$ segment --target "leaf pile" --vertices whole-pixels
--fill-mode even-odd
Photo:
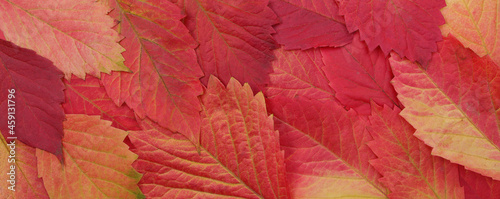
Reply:
[[[14,165],[16,173],[15,191],[9,190],[9,175],[2,175],[1,198],[280,198],[415,198],[471,198],[500,199],[500,33],[499,0],[462,1],[450,0],[421,1],[385,0],[376,1],[360,0],[254,0],[242,1],[220,0],[82,0],[38,1],[6,0],[0,2],[0,130],[1,170],[8,172]],[[9,161],[14,151],[15,162]]]

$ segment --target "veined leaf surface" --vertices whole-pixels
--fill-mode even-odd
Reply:
[[[443,35],[446,36],[450,33],[454,36],[466,47],[471,49],[480,56],[489,55],[498,66],[500,66],[500,1],[496,0],[446,0],[447,6],[441,10],[446,22],[441,28]]]
[[[117,43],[120,39],[117,33],[111,29],[116,24],[107,14],[110,9],[92,0],[46,0],[42,1],[6,0],[0,2],[0,28],[4,33],[6,38],[17,45],[34,50],[39,54],[51,60],[65,75],[66,79],[70,79],[72,74],[84,79],[87,73],[96,77],[100,77],[100,72],[110,73],[110,71],[129,71],[127,67],[123,64],[124,59],[121,53],[125,50]]]
[[[117,105],[121,105],[125,102],[141,119],[148,117],[162,126],[176,132],[182,133],[195,143],[199,145],[200,118],[199,113],[201,109],[198,96],[202,94],[202,86],[199,80],[203,74],[195,58],[196,56],[194,49],[197,45],[181,21],[184,16],[177,6],[167,1],[156,0],[147,2],[132,0],[109,0],[109,5],[114,8],[114,13],[110,13],[121,22],[116,29],[126,38],[119,43],[127,49],[123,56],[127,59],[125,63],[134,73],[114,73],[110,76],[104,75],[102,81],[110,97]]]
[[[107,94],[105,89],[99,79],[92,77],[87,77],[85,81],[78,78],[73,77],[71,81],[63,80],[66,88],[65,93],[65,103],[63,103],[64,112],[67,114],[77,114],[96,115],[100,115],[102,119],[113,121],[112,126],[124,130],[141,130],[137,122],[133,111],[128,106],[124,105],[118,107]]]
[[[478,199],[495,199],[500,198],[500,181],[491,179],[493,178],[484,176],[474,172],[464,169],[464,167],[459,167],[459,171],[460,183],[464,188],[465,194],[465,198]]]
[[[432,154],[448,159],[452,162],[460,164],[471,170],[498,180],[500,176],[500,69],[489,57],[481,58],[469,49],[464,48],[455,38],[451,37],[440,43],[438,53],[434,54],[432,59],[426,71],[418,65],[402,59],[393,54],[390,60],[394,75],[393,84],[398,94],[399,99],[405,107],[401,113],[404,118],[417,129],[415,135],[433,148]]]
[[[270,0],[255,0],[245,1],[223,0],[169,0],[177,3],[187,15],[184,22],[192,35],[199,44],[199,46],[196,50],[198,60],[205,75],[201,81],[207,86],[210,75],[218,77],[224,84],[228,83],[231,77],[249,84],[255,92],[262,90],[269,80],[268,74],[272,71],[271,66],[271,62],[274,58],[272,50],[278,47],[271,35],[274,31],[272,25],[279,23],[279,19],[276,15],[268,6]]]
[[[393,77],[388,59],[378,47],[371,52],[365,43],[359,39],[359,33],[355,33],[352,43],[339,48],[322,48],[321,53],[324,64],[322,69],[330,81],[330,85],[336,93],[335,97],[345,106],[353,109],[360,114],[365,115],[369,115],[371,111],[370,101],[372,100],[378,104],[383,105],[387,105],[391,107],[397,106],[401,106],[396,96],[396,92],[390,82]]]
[[[441,199],[448,198],[464,199],[464,191],[459,182],[458,165],[452,163],[440,157],[431,155],[431,148],[413,136],[415,129],[399,115],[400,109],[395,107],[393,111],[387,106],[381,107],[372,102],[372,111],[369,128],[374,140],[368,143],[369,147],[374,151],[378,158],[369,162],[384,176],[379,180],[391,190],[389,197],[392,198],[404,199],[439,198]]]
[[[37,164],[36,149],[32,147],[28,146],[16,139],[12,146],[10,138],[7,142],[3,137],[0,136],[0,159],[6,162],[0,164],[0,169],[3,171],[0,183],[2,187],[0,190],[0,196],[9,199],[24,199],[28,198],[47,199],[49,198],[42,179],[38,177],[37,168]],[[15,166],[15,182],[14,191],[9,190],[7,186],[13,186],[9,181],[11,176],[4,173],[9,173],[11,165]],[[10,151],[14,151],[13,157],[11,157]],[[15,162],[10,162],[10,160],[15,158]],[[15,145],[15,148],[10,148]]]
[[[143,123],[143,128],[151,130],[131,133],[130,138],[135,147],[134,152],[139,155],[139,159],[133,166],[144,175],[139,185],[148,198],[288,198],[288,193],[286,187],[283,153],[279,147],[278,133],[273,128],[272,117],[267,115],[264,98],[261,93],[254,96],[248,83],[242,86],[235,79],[231,79],[226,89],[219,80],[212,76],[206,92],[202,98],[203,103],[201,145],[199,151],[194,145],[181,135],[172,133],[164,129],[155,128],[155,124]]]
[[[265,91],[266,97],[271,98],[275,96],[285,96],[291,98],[295,96],[303,96],[311,99],[324,100],[330,100],[334,98],[335,93],[329,85],[329,80],[322,70],[324,66],[321,54],[319,49],[310,49],[305,51],[295,50],[288,51],[281,48],[274,51],[277,58],[272,64],[274,72],[270,74],[270,82]]]
[[[111,121],[100,120],[100,116],[92,116],[73,114],[68,114],[64,123],[63,154],[65,159],[63,164],[52,155],[40,150],[36,151],[38,170],[38,174],[43,180],[46,190],[51,198],[62,198],[60,199],[73,198],[76,196],[83,198],[144,198],[137,185],[141,177],[132,167],[132,163],[138,157],[131,152],[123,141],[127,134],[125,131],[111,127]]]
[[[381,176],[368,162],[376,157],[366,144],[373,139],[366,129],[367,121],[357,115],[353,110],[347,111],[335,102],[331,100],[321,101],[307,99],[299,96],[292,98],[278,96],[268,100],[269,111],[275,116],[275,127],[280,133],[280,140],[281,146],[285,151],[285,163],[287,170],[287,178],[292,198],[387,198],[387,190],[378,181]]]

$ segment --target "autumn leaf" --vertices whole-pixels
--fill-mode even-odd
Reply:
[[[372,102],[372,114],[370,117],[370,132],[374,139],[367,144],[379,158],[369,161],[383,176],[379,181],[391,190],[389,197],[405,199],[413,198],[417,199],[424,198],[464,198],[464,191],[459,182],[458,166],[440,157],[431,155],[431,148],[413,136],[415,129],[399,115],[400,109],[396,107],[393,111],[387,106],[381,107]]]
[[[324,46],[335,47],[342,46],[351,42],[353,37],[347,30],[344,19],[339,13],[338,4],[334,1],[315,0],[311,1],[289,0],[271,0],[269,6],[281,19],[281,23],[275,26],[276,34],[273,35],[277,42],[283,45],[286,50],[295,49],[301,49],[303,50],[316,47],[326,47]]]
[[[63,75],[49,60],[38,55],[34,52],[30,50],[19,47],[9,42],[0,39],[0,77],[4,77],[0,82],[0,107],[2,111],[0,115],[0,130],[4,138],[11,137],[17,137],[17,139],[30,146],[42,149],[54,154],[59,158],[62,158],[61,144],[61,140],[63,136],[63,127],[64,113],[60,104],[64,101],[63,85],[61,79]]]
[[[459,171],[460,183],[464,188],[465,194],[465,198],[472,199],[495,199],[500,198],[500,181],[494,180],[492,178],[483,176],[474,172],[467,170],[462,167],[459,167]]]
[[[339,2],[340,14],[344,16],[348,30],[352,32],[359,30],[361,40],[366,41],[370,51],[379,46],[386,55],[393,50],[401,56],[406,57],[410,60],[419,62],[425,64],[431,59],[431,53],[437,50],[436,42],[443,40],[438,26],[445,22],[439,10],[446,5],[444,0],[407,1],[405,0],[381,0],[377,1],[365,0],[336,0]]]
[[[283,154],[279,147],[278,134],[273,128],[272,116],[267,115],[264,98],[261,92],[254,96],[248,83],[242,86],[233,78],[225,89],[221,82],[212,76],[206,92],[202,97],[203,102],[201,144],[199,152],[195,146],[182,135],[155,128],[153,124],[145,124],[148,130],[141,132],[132,132],[129,137],[136,148],[134,152],[139,155],[139,159],[134,163],[134,167],[145,175],[138,185],[148,198],[221,198],[225,197],[238,198],[288,198],[288,193],[286,189],[283,160]]]
[[[368,162],[376,157],[366,144],[372,139],[366,128],[367,122],[357,116],[353,110],[347,111],[332,100],[318,101],[301,97],[289,98],[278,96],[267,100],[270,111],[275,117],[275,129],[279,131],[281,147],[285,150],[285,160],[288,182],[292,198],[387,198],[387,190],[378,181],[381,176]]]
[[[266,97],[271,98],[275,96],[285,96],[289,98],[292,98],[296,96],[302,96],[310,99],[323,100],[332,100],[336,93],[329,86],[329,80],[322,71],[324,65],[321,54],[319,49],[312,49],[304,51],[296,50],[287,51],[281,48],[274,51],[277,58],[276,60],[272,62],[273,71],[270,75],[270,82],[265,91]]]
[[[359,33],[355,33],[352,43],[340,48],[322,48],[321,53],[324,64],[322,69],[327,77],[330,81],[330,85],[336,93],[335,97],[344,105],[348,108],[352,108],[358,113],[364,115],[369,115],[371,110],[370,103],[371,100],[381,105],[387,105],[392,108],[395,106],[401,107],[400,102],[397,100],[396,93],[390,81],[393,77],[388,59],[378,47],[371,52],[364,42],[360,40]]]
[[[263,86],[269,82],[268,74],[272,72],[270,63],[274,58],[271,51],[277,47],[276,43],[271,35],[275,31],[271,26],[277,24],[279,20],[275,13],[268,7],[268,0],[237,1],[227,0],[220,0],[216,1],[210,0],[169,0],[177,3],[187,15],[184,22],[196,41],[200,44],[196,51],[199,62],[205,75],[201,80],[206,86],[211,75],[218,77],[224,84],[228,83],[231,77],[236,78],[239,82],[248,82],[255,92],[262,90]]]
[[[21,199],[31,198],[48,199],[49,197],[44,187],[42,178],[38,178],[37,167],[36,149],[28,146],[17,140],[10,140],[6,141],[3,137],[0,136],[1,143],[0,146],[0,158],[4,163],[0,164],[0,169],[6,173],[11,173],[10,167],[15,166],[15,182],[14,191],[9,190],[8,187],[13,185],[9,181],[11,175],[2,174],[0,194],[3,198],[12,199],[18,198]],[[10,159],[16,159],[12,161],[12,163]],[[10,152],[13,151],[13,156]]]
[[[74,77],[70,81],[64,80],[64,84],[66,88],[65,93],[65,103],[62,104],[66,114],[77,114],[96,115],[100,115],[102,119],[108,120],[113,122],[111,126],[124,130],[140,130],[139,124],[137,122],[133,111],[125,105],[118,107],[107,94],[103,86],[97,78],[92,77],[88,77],[84,80]]]
[[[499,27],[500,19],[498,15],[500,11],[499,0],[463,0],[459,1],[455,0],[446,0],[447,6],[441,10],[446,22],[441,28],[443,35],[447,36],[450,33],[458,39],[464,46],[473,50],[477,54],[482,57],[488,54],[499,67],[500,65],[500,34]]]
[[[451,37],[440,43],[438,53],[434,54],[426,71],[418,65],[402,59],[394,54],[390,60],[395,77],[393,83],[399,99],[405,107],[401,114],[409,123],[417,129],[415,135],[433,148],[432,154],[462,165],[471,170],[498,180],[500,176],[498,168],[500,161],[500,68],[494,64],[490,58],[481,58],[468,49],[464,48],[455,38]]]
[[[103,120],[98,116],[89,116],[85,115],[69,114],[64,124],[63,153],[65,161],[63,165],[52,155],[40,150],[36,151],[38,170],[38,176],[42,177],[46,189],[51,198],[72,198],[75,196],[82,198],[142,198],[144,197],[136,184],[142,176],[134,170],[130,164],[138,157],[128,150],[127,144],[123,143],[123,139],[127,136],[127,132],[111,127],[111,122]]]
[[[117,33],[111,29],[115,24],[113,20],[107,15],[109,9],[91,0],[83,0],[79,1],[69,0],[51,0],[34,2],[19,0],[6,0],[0,2],[0,27],[8,40],[22,47],[32,49],[42,56],[47,57],[64,73],[66,78],[70,79],[72,73],[80,78],[85,78],[87,72],[96,77],[100,77],[100,72],[108,73],[111,71],[129,71],[127,67],[123,64],[124,58],[120,53],[125,50],[116,42],[120,39]]]
[[[120,106],[125,102],[142,119],[148,117],[162,126],[185,135],[195,143],[199,144],[200,118],[199,113],[201,107],[197,97],[202,94],[202,86],[199,80],[203,74],[195,59],[196,55],[194,49],[197,45],[180,20],[184,17],[178,7],[167,1],[150,1],[146,2],[130,0],[108,2],[114,8],[116,13],[111,13],[121,22],[117,30],[126,38],[119,43],[127,50],[123,55],[126,59],[125,63],[134,73],[114,73],[110,76],[104,75],[102,79],[103,84],[111,99]]]

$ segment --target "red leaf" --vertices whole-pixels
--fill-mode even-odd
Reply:
[[[464,188],[465,192],[465,198],[470,199],[496,199],[500,198],[500,181],[494,180],[492,178],[483,176],[474,172],[467,170],[462,167],[459,167],[459,171],[460,183]]]
[[[137,122],[133,111],[125,105],[119,107],[110,99],[99,79],[92,77],[87,77],[85,81],[78,78],[73,77],[70,82],[63,80],[66,88],[65,93],[65,103],[63,103],[64,112],[67,114],[77,114],[96,115],[100,115],[102,119],[113,121],[112,126],[118,128],[125,130],[141,130]]]
[[[137,149],[133,151],[139,155],[139,159],[134,163],[134,167],[144,175],[139,184],[142,190],[148,198],[160,197],[165,198],[216,198],[229,197],[252,198],[288,198],[285,181],[285,175],[283,155],[279,148],[278,133],[274,131],[272,117],[267,115],[264,98],[261,92],[254,96],[248,84],[241,86],[236,80],[231,79],[226,89],[218,79],[211,77],[208,88],[202,99],[204,106],[202,125],[201,144],[199,151],[184,136],[159,129],[155,129],[154,125],[147,121],[142,126],[152,130],[141,132],[132,132],[129,136]]]
[[[302,97],[296,97],[292,99],[278,96],[270,99],[268,104],[272,114],[274,115],[276,128],[280,133],[280,143],[285,152],[288,184],[293,198],[340,198],[344,197],[361,198],[379,198],[386,197],[386,190],[378,181],[380,174],[369,164],[369,160],[376,158],[375,154],[365,144],[372,139],[366,129],[367,122],[357,116],[353,110],[347,111],[331,100],[321,101],[306,99]]]
[[[85,78],[87,73],[100,78],[101,72],[110,73],[110,71],[129,71],[127,67],[123,64],[124,59],[121,53],[125,50],[117,43],[120,38],[116,32],[111,29],[116,23],[107,15],[109,8],[101,5],[94,0],[46,0],[42,1],[10,0],[0,1],[0,27],[4,32],[6,38],[16,44],[22,47],[31,49],[50,60],[65,74],[66,79],[71,78],[71,73],[80,78]]]
[[[387,106],[381,107],[372,102],[372,114],[370,117],[370,132],[374,139],[367,144],[379,158],[369,162],[384,176],[379,181],[391,190],[389,197],[405,199],[410,198],[464,198],[464,189],[459,185],[458,170],[458,165],[449,162],[449,161],[439,157],[431,155],[431,148],[412,135],[416,130],[399,115],[400,109],[391,110]]]
[[[307,49],[317,47],[326,47],[324,46],[336,47],[344,45],[352,41],[352,36],[347,30],[344,19],[338,12],[338,4],[331,0],[324,1],[324,0],[303,1],[297,0],[271,0],[269,6],[281,19],[281,23],[275,26],[276,34],[273,35],[277,42],[284,45],[285,49]]]
[[[335,94],[329,85],[329,81],[321,69],[324,67],[321,54],[319,49],[312,49],[304,51],[298,50],[286,51],[281,48],[274,51],[277,58],[272,64],[274,72],[270,76],[270,82],[265,91],[266,96],[269,98],[276,96],[285,96],[289,98],[292,98],[296,96],[302,96],[310,99],[325,100],[333,99]]]
[[[460,164],[471,170],[500,180],[500,171],[498,167],[500,162],[500,69],[489,57],[481,58],[469,49],[464,48],[455,38],[450,37],[439,43],[439,52],[434,54],[427,70],[422,69],[420,65],[401,59],[395,54],[390,60],[395,77],[392,82],[398,94],[399,99],[405,107],[401,113],[404,118],[418,130],[413,134],[433,148],[432,154],[448,159],[452,162]]]
[[[105,75],[102,82],[107,92],[116,104],[121,105],[124,101],[142,120],[147,116],[162,126],[181,133],[185,135],[196,144],[198,144],[200,124],[199,112],[201,108],[198,98],[202,93],[202,86],[199,80],[203,75],[201,70],[195,59],[196,55],[194,49],[197,45],[180,20],[184,17],[175,5],[167,1],[150,1],[146,2],[131,0],[109,1],[110,5],[115,9],[117,19],[121,21],[118,30],[125,38],[120,44],[127,50],[123,54],[126,59],[125,63],[134,73],[114,73],[110,76]]]
[[[274,31],[272,25],[277,24],[279,20],[272,10],[268,6],[268,0],[237,1],[229,0],[222,0],[218,1],[208,0],[186,0],[178,3],[183,10],[187,13],[185,23],[188,28],[195,39],[200,45],[196,50],[198,56],[198,60],[205,74],[201,81],[206,85],[211,74],[217,77],[225,84],[229,83],[229,78],[233,77],[242,82],[248,82],[254,91],[261,90],[263,86],[269,82],[268,74],[272,72],[270,63],[274,58],[271,51],[277,47],[277,46],[271,35]]]
[[[359,39],[358,32],[354,37],[353,42],[341,48],[322,48],[321,53],[325,64],[322,68],[330,81],[330,86],[335,90],[337,99],[348,108],[352,108],[362,115],[369,115],[371,111],[370,104],[370,99],[381,105],[388,105],[392,108],[395,106],[401,107],[400,103],[396,97],[396,92],[390,82],[393,77],[388,60],[382,51],[378,48],[372,51],[369,50],[365,43]]]
[[[4,77],[0,84],[0,108],[3,112],[0,115],[0,130],[5,138],[11,136],[15,137],[27,145],[45,150],[56,155],[60,160],[62,157],[61,140],[63,136],[63,127],[64,113],[60,104],[64,101],[63,84],[61,80],[63,74],[48,60],[38,55],[33,51],[19,47],[7,41],[0,40],[0,77]],[[14,121],[13,135],[10,134],[11,130],[8,126],[8,121]],[[15,89],[14,98],[10,99],[8,97],[10,89]],[[15,118],[8,119],[8,115],[14,115]],[[8,111],[8,108],[15,108],[15,111]],[[15,114],[6,114],[9,112],[15,112]],[[16,104],[10,107],[9,104]]]
[[[439,26],[445,23],[444,19],[439,10],[446,5],[444,0],[407,1],[405,0],[380,0],[376,1],[368,0],[338,0],[340,8],[340,14],[344,15],[349,32],[360,31],[361,39],[367,42],[369,49],[372,50],[379,46],[386,55],[392,50],[412,61],[416,61],[425,64],[431,59],[431,53],[437,50],[436,42],[442,40],[442,38]]]

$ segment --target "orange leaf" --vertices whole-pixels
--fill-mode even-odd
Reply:
[[[500,66],[500,31],[499,27],[500,21],[500,0],[446,0],[447,6],[441,10],[447,24],[441,26],[442,33],[446,36],[451,33],[466,47],[471,49],[480,56],[490,55],[490,56],[496,64]]]
[[[111,121],[100,120],[100,116],[74,115],[66,115],[67,119],[64,123],[63,154],[64,158],[64,165],[53,155],[41,150],[36,150],[36,155],[38,159],[38,175],[43,178],[45,187],[51,199],[52,198],[73,198],[77,196],[81,198],[144,198],[137,185],[141,175],[134,170],[130,164],[138,157],[128,150],[127,146],[123,141],[127,134],[125,131],[111,127]]]
[[[120,39],[117,33],[110,28],[115,25],[112,19],[107,15],[109,9],[94,1],[90,0],[51,0],[34,2],[21,0],[6,0],[0,2],[0,28],[4,33],[6,38],[17,45],[34,50],[39,54],[51,60],[57,68],[63,71],[67,79],[71,79],[71,73],[81,78],[85,78],[86,72],[96,77],[100,77],[100,72],[108,73],[113,70],[116,71],[128,71],[128,68],[123,64],[124,58],[120,53],[125,50],[116,42]]]
[[[2,173],[0,181],[0,194],[3,198],[12,199],[16,198],[23,199],[40,198],[38,199],[50,198],[44,187],[43,180],[37,176],[37,158],[35,152],[36,152],[35,148],[26,145],[18,140],[11,140],[6,141],[1,135],[0,137],[1,142],[0,147],[0,158],[3,162],[0,165],[0,169]],[[10,173],[10,167],[15,166],[15,186],[11,187],[16,191],[9,190],[8,187],[13,185],[7,180],[10,180],[10,176],[4,173]],[[11,155],[10,151],[14,151],[14,157]],[[14,141],[14,145],[10,143]],[[10,159],[16,159],[13,161]]]

